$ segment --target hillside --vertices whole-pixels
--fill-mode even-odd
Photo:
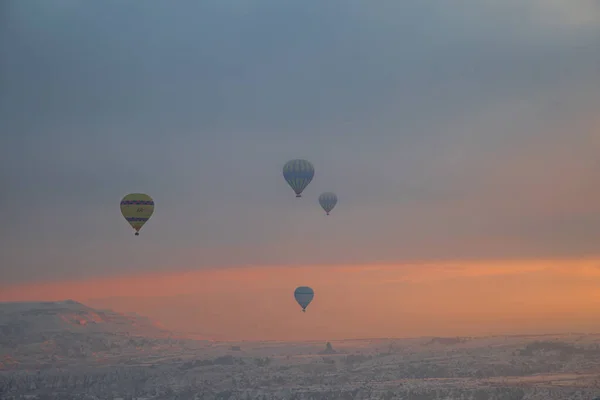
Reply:
[[[0,370],[31,367],[40,368],[54,367],[69,363],[74,360],[105,359],[120,355],[143,351],[145,346],[148,350],[159,344],[169,342],[173,334],[144,317],[138,315],[118,313],[110,310],[97,310],[72,300],[56,302],[0,303]]]
[[[142,316],[121,314],[110,310],[96,310],[72,300],[68,300],[60,302],[34,302],[0,303],[0,341],[9,338],[16,338],[25,339],[42,334],[49,334],[54,332],[91,333],[105,332],[110,333],[126,333],[133,335],[152,337],[169,337],[169,332]]]

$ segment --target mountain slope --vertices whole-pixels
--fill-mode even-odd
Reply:
[[[88,333],[95,333],[102,332],[116,334],[127,334],[135,336],[156,337],[169,337],[169,332],[153,323],[147,318],[137,315],[119,313],[109,310],[97,310],[72,300],[67,300],[60,302],[33,302],[11,303],[0,303],[0,336],[4,338],[17,335],[21,337],[30,335],[47,334],[55,332]]]
[[[147,318],[132,314],[123,314],[108,310],[97,310],[72,300],[56,302],[0,303],[0,370],[26,368],[47,368],[70,364],[77,360],[98,362],[123,357],[131,357],[171,345],[172,333],[154,324]]]

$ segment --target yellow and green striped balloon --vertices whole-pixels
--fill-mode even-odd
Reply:
[[[154,201],[149,195],[140,193],[132,193],[125,196],[121,201],[120,206],[121,212],[123,216],[136,232],[135,235],[138,236],[141,229],[150,218],[154,211]]]

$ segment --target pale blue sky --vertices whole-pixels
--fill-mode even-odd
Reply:
[[[588,256],[599,253],[600,231],[600,7],[596,1],[484,1],[312,0],[297,2],[273,0],[136,1],[3,1],[0,24],[0,259],[0,282],[63,279],[169,269],[237,265],[363,263],[440,259]],[[156,213],[137,239],[118,211],[122,195],[139,191],[148,193],[156,199]],[[311,159],[317,172],[303,199],[296,199],[281,177],[281,167],[290,157]],[[336,191],[340,204],[326,219],[316,201],[321,191]]]

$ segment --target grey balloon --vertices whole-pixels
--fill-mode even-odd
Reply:
[[[329,192],[325,192],[320,195],[318,199],[319,203],[324,210],[325,210],[327,215],[331,212],[336,205],[338,201],[337,195],[335,193]]]
[[[314,292],[312,288],[305,286],[297,287],[294,293],[294,296],[299,305],[302,307],[302,311],[304,312],[306,311],[306,307],[310,304],[314,297]]]

